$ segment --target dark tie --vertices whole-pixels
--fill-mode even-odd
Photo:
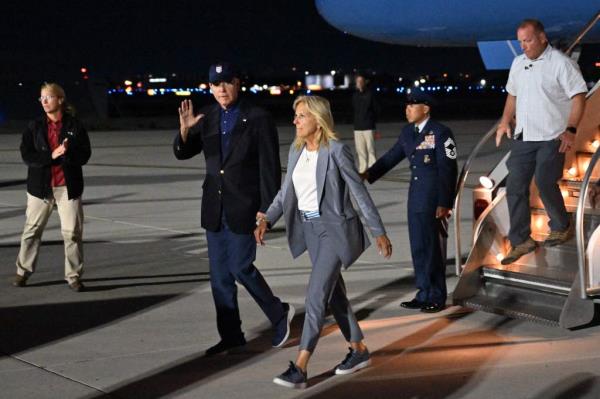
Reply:
[[[418,137],[419,133],[419,129],[418,125],[415,125],[414,128],[414,138],[416,139]]]

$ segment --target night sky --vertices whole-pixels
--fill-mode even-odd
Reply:
[[[183,72],[204,72],[213,60],[231,60],[241,65],[247,72],[261,76],[284,73],[293,66],[323,73],[332,69],[372,68],[382,72],[424,73],[468,71],[472,72],[483,71],[483,65],[475,48],[455,48],[445,49],[408,47],[370,42],[343,33],[330,26],[320,17],[312,0],[259,0],[237,1],[226,0],[168,1],[60,1],[44,2],[4,0],[2,4],[2,21],[0,31],[2,39],[0,77],[6,79],[68,76],[86,65],[96,77],[121,77],[128,74]]]

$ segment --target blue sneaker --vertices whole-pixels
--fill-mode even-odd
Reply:
[[[274,334],[272,340],[272,347],[277,348],[283,346],[289,337],[290,331],[290,324],[295,314],[295,308],[291,305],[287,303],[282,303],[285,311],[284,315],[276,325],[274,325],[273,330]]]
[[[344,360],[337,366],[335,370],[335,374],[340,375],[350,374],[354,372],[367,367],[371,364],[370,355],[368,350],[361,352],[355,351],[351,348],[349,348],[349,352],[346,356]]]
[[[296,366],[294,362],[290,361],[290,365],[286,371],[280,375],[274,378],[273,383],[286,387],[296,389],[302,389],[306,388],[307,384],[307,377],[306,373]]]

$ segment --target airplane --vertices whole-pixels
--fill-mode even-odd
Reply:
[[[567,155],[563,169],[563,177],[559,184],[566,206],[575,224],[575,238],[561,245],[549,248],[543,247],[506,266],[500,264],[509,247],[508,239],[509,219],[505,186],[507,171],[506,162],[510,152],[506,153],[490,172],[479,176],[479,183],[473,191],[472,235],[466,262],[462,261],[461,219],[462,196],[477,157],[483,156],[483,150],[495,138],[496,125],[492,126],[467,157],[460,174],[454,208],[454,229],[456,274],[460,277],[452,295],[452,302],[457,305],[570,329],[588,325],[594,319],[596,303],[600,303],[600,202],[590,200],[600,188],[600,80],[587,93],[585,111],[578,128],[574,150]],[[477,44],[487,69],[508,69],[512,61],[522,50],[515,39],[517,26],[523,18],[535,18],[543,21],[549,39],[573,40],[569,51],[578,43],[600,43],[600,3],[588,0],[549,0],[543,3],[524,0],[431,0],[424,2],[393,0],[315,0],[316,8],[327,22],[346,33],[370,40],[414,46],[472,46]],[[532,234],[535,240],[542,242],[547,235],[547,215],[533,181],[530,201]]]
[[[345,33],[369,40],[394,44],[418,46],[478,46],[487,69],[508,69],[513,57],[521,52],[516,39],[516,27],[523,18],[536,18],[543,22],[547,34],[550,40],[569,40],[575,37],[581,30],[600,10],[600,2],[589,0],[551,0],[541,3],[536,1],[518,0],[493,1],[489,0],[431,0],[423,2],[396,0],[315,0],[316,7],[321,16],[331,25]],[[600,25],[596,25],[585,35],[583,43],[600,43]]]

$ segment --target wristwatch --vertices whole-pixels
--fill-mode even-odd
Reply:
[[[577,130],[577,128],[572,126],[568,126],[565,130],[571,133],[576,134]]]
[[[256,220],[256,226],[260,226],[261,222],[265,221],[266,223],[267,221],[267,227],[268,225],[268,221],[266,217],[258,217]]]

